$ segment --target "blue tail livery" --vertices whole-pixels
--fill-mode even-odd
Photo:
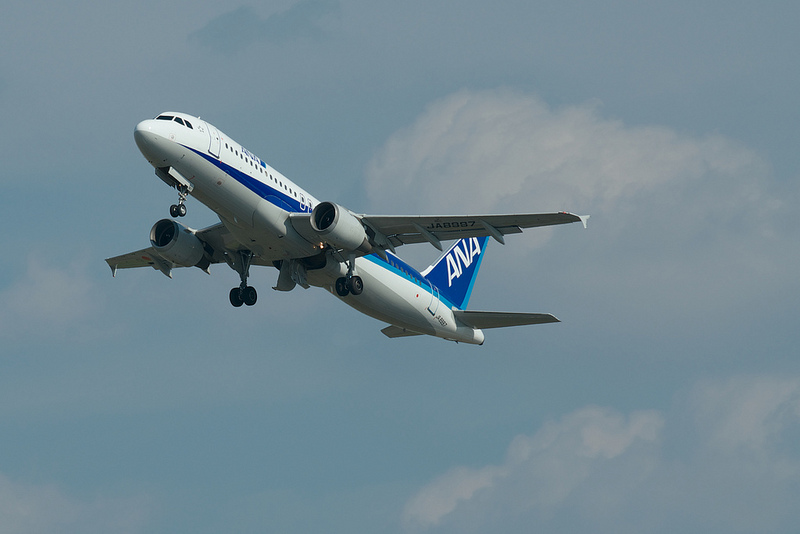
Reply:
[[[459,240],[431,266],[422,273],[432,285],[438,289],[440,295],[458,309],[463,310],[467,306],[488,241],[488,236],[464,238]]]

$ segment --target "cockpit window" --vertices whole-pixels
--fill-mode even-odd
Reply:
[[[176,116],[168,115],[160,115],[156,117],[156,120],[173,121],[178,123],[184,125],[190,129],[194,129],[192,125],[189,121]]]

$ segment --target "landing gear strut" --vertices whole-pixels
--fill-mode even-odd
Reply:
[[[170,206],[170,214],[173,218],[186,216],[187,210],[185,205],[185,201],[187,197],[189,192],[188,187],[181,185],[176,186],[179,196],[178,204],[174,204]]]
[[[344,297],[350,294],[355,295],[359,295],[362,293],[364,286],[362,279],[358,276],[353,274],[354,268],[355,256],[351,256],[347,262],[348,268],[347,276],[338,278],[335,283],[335,291],[340,297]]]
[[[234,307],[241,307],[242,305],[253,306],[257,300],[257,292],[255,288],[247,285],[247,279],[249,275],[249,268],[254,254],[250,251],[239,251],[238,255],[233,261],[229,262],[231,266],[240,275],[241,285],[230,290],[229,298],[231,303]]]

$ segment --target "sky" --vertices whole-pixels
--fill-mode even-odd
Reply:
[[[0,264],[0,533],[380,532],[394,534],[577,532],[790,533],[800,521],[799,235],[796,208],[800,200],[799,5],[780,1],[607,2],[286,0],[271,2],[149,1],[101,4],[9,1],[0,20],[0,212],[4,226]],[[147,246],[149,229],[176,199],[137,150],[131,133],[139,121],[169,110],[201,115],[318,198],[373,214],[547,212],[564,210],[591,215],[588,230],[576,225],[531,230],[490,245],[469,308],[554,313],[562,323],[487,331],[484,347],[460,345],[429,337],[390,340],[379,333],[384,324],[359,314],[319,289],[272,292],[277,270],[256,269],[249,280],[261,293],[256,307],[233,309],[226,296],[239,277],[224,265],[176,271],[172,280],[149,268],[111,274],[103,259]],[[419,269],[434,261],[439,252],[424,243],[397,250]],[[199,229],[216,222],[213,212],[189,198],[186,224]]]

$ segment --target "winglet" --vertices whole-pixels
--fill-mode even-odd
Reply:
[[[583,225],[586,230],[587,226],[588,220],[590,217],[590,215],[582,215],[584,216],[578,215],[579,218]]]
[[[109,264],[110,267],[112,271],[112,277],[115,277],[116,275],[118,265],[116,264],[112,264],[114,265]]]

